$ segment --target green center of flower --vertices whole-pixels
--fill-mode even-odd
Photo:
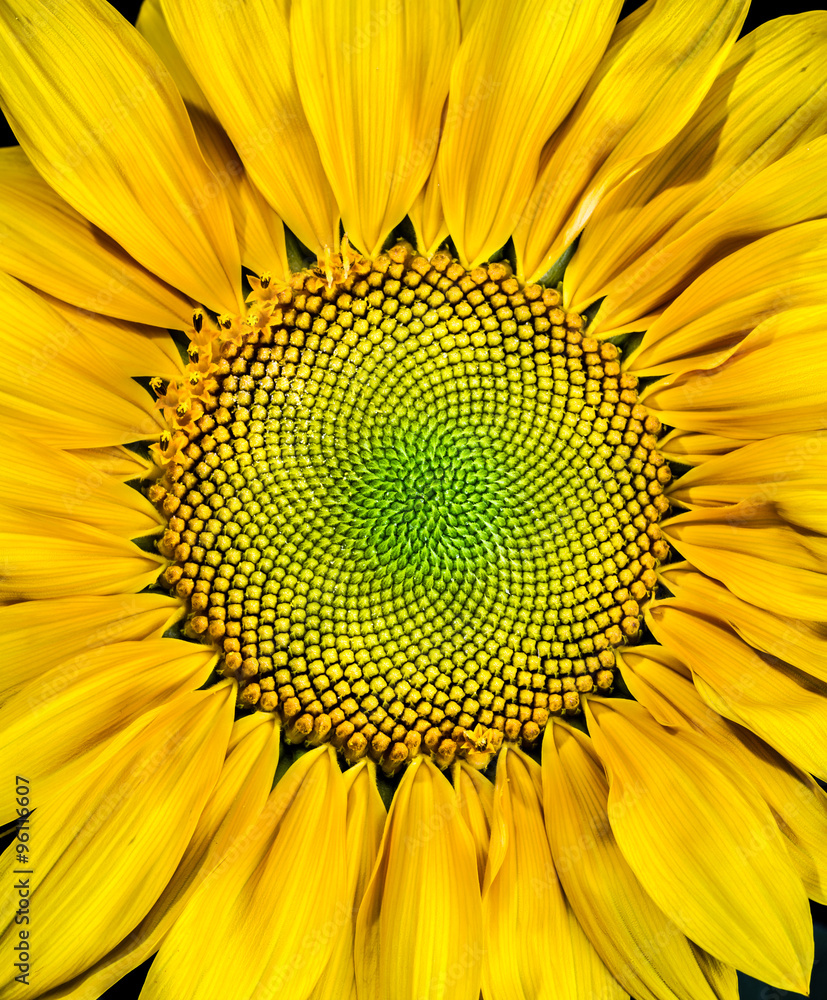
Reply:
[[[224,349],[215,391],[189,432],[188,459],[163,481],[170,522],[164,549],[175,561],[166,578],[190,603],[189,632],[212,639],[222,652],[224,672],[239,678],[242,704],[282,714],[288,739],[316,743],[330,738],[351,761],[369,753],[391,770],[425,748],[446,764],[459,752],[482,761],[505,739],[535,743],[551,714],[579,712],[581,694],[613,687],[614,648],[638,633],[641,602],[655,586],[655,565],[667,552],[657,523],[667,504],[661,489],[670,475],[656,448],[657,422],[637,403],[634,378],[621,374],[615,346],[583,338],[581,317],[563,312],[557,292],[537,286],[522,287],[502,263],[468,272],[445,256],[412,259],[399,247],[396,253],[353,269],[345,279],[327,285],[312,273],[297,281],[262,327]]]

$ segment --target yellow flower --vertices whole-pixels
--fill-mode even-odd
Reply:
[[[651,0],[618,23],[621,0],[144,0],[136,31],[103,0],[2,0],[0,101],[21,145],[0,151],[0,291],[3,303],[0,627],[0,821],[18,826],[0,862],[2,997],[96,998],[155,953],[142,997],[182,1000],[448,1000],[565,998],[727,1000],[737,997],[736,968],[784,990],[805,990],[814,954],[808,901],[827,897],[827,699],[824,326],[827,321],[827,12],[780,18],[739,39],[747,0]]]

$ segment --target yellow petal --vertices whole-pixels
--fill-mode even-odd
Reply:
[[[254,182],[273,208],[303,243],[315,252],[338,248],[338,210],[299,96],[290,43],[289,0],[257,0],[228,4],[220,0],[162,0],[162,8],[175,42]]]
[[[483,996],[507,1000],[577,1000],[585,996],[611,1000],[629,1000],[627,995],[601,962],[565,899],[552,858],[544,822],[542,800],[543,792],[539,765],[518,750],[505,747],[498,758],[491,828],[491,843],[483,890],[483,915],[487,946],[483,956]]]
[[[284,229],[282,221],[252,182],[224,130],[213,117],[191,107],[189,111],[201,148],[214,175],[214,183],[226,192],[232,215],[240,251],[242,264],[260,276],[266,274],[282,281],[289,277],[290,271],[287,260]]]
[[[658,449],[667,460],[687,465],[698,465],[711,457],[727,453],[744,445],[742,440],[719,435],[675,429],[658,441]]]
[[[235,684],[225,682],[210,690],[183,695],[167,706],[142,716],[68,783],[59,775],[38,782],[37,793],[41,797],[30,818],[32,853],[30,895],[31,913],[37,912],[44,937],[38,961],[37,987],[42,992],[81,973],[119,943],[146,914],[175,870],[194,831],[198,817],[218,778],[232,724]],[[13,909],[4,912],[0,944],[5,952],[19,937]],[[31,987],[15,981],[12,966],[2,972],[4,995],[14,999],[31,993]],[[0,858],[0,870],[7,885],[13,884],[11,851]]]
[[[27,513],[0,507],[0,544],[5,556],[4,572],[0,579],[0,600],[10,601],[137,592],[154,583],[166,562],[157,554],[143,551],[131,542],[94,527],[60,518]]]
[[[172,997],[232,1000],[281,996],[307,996],[332,952],[334,935],[316,932],[320,922],[346,909],[347,872],[344,853],[346,800],[343,779],[333,750],[328,745],[305,753],[276,785],[256,822],[245,831],[192,896],[163,942],[144,986],[145,998]]]
[[[461,761],[454,766],[453,780],[460,812],[471,834],[476,848],[477,868],[480,884],[483,882],[489,846],[491,821],[493,805],[494,787],[478,770]]]
[[[211,179],[180,97],[166,69],[142,37],[104,0],[80,0],[53,8],[37,0],[10,0],[0,17],[0,51],[6,68],[0,90],[0,101],[23,148],[38,171],[62,198],[118,242],[131,256],[174,287],[218,312],[237,312],[240,307],[240,268],[229,210],[221,192],[200,204]],[[20,31],[21,21],[29,26],[26,34]]]
[[[173,40],[161,8],[160,0],[143,0],[136,25],[166,66],[184,100],[202,151],[214,175],[215,183],[226,192],[233,218],[242,264],[260,275],[268,271],[280,278],[287,274],[283,227],[279,218],[250,180],[235,150],[223,129],[218,123],[206,97],[192,75]]]
[[[344,773],[347,798],[346,846],[347,853],[348,893],[346,910],[334,917],[338,931],[334,951],[319,980],[308,996],[308,1000],[356,1000],[356,984],[354,966],[354,943],[355,921],[379,851],[386,815],[385,808],[377,789],[375,765],[369,760],[364,760]]]
[[[125,379],[78,328],[68,322],[33,291],[15,279],[0,272],[0,298],[4,319],[0,332],[5,364],[0,372],[0,400],[10,416],[9,427],[19,420],[28,436],[47,439],[53,447],[80,448],[125,443],[157,436],[163,428],[163,422],[148,393],[131,379]]]
[[[65,660],[108,644],[132,640],[158,638],[184,612],[179,601],[162,594],[119,594],[114,596],[94,597],[85,596],[25,602],[0,608],[0,659],[4,665],[2,697]]]
[[[519,217],[524,210],[536,175],[542,147],[571,109],[604,52],[621,6],[619,0],[560,0],[551,7],[543,0],[522,0],[518,3],[489,3],[481,6],[464,36],[452,70],[450,94],[437,163],[443,211],[463,264],[477,265],[506,243]]]
[[[82,334],[83,345],[89,344],[88,349],[96,352],[95,356],[104,358],[109,372],[120,377],[119,381],[128,384],[127,380],[137,377],[160,377],[168,379],[181,378],[184,367],[180,353],[168,330],[116,319],[75,307],[49,295],[40,293],[40,298],[71,326]],[[76,344],[75,364],[80,361],[84,353],[84,346]]]
[[[767,805],[712,762],[705,752],[705,742],[688,731],[660,727],[643,707],[626,699],[589,699],[585,711],[592,739],[608,773],[610,789],[608,810],[614,835],[626,859],[647,892],[685,934],[712,955],[764,981],[784,989],[806,990],[814,947],[809,909],[801,884],[788,859],[786,849]]]
[[[432,173],[428,181],[411,206],[408,213],[416,235],[417,247],[420,253],[431,257],[449,234],[442,210],[439,184],[436,173]]]
[[[460,0],[460,17],[462,30],[463,34],[467,34],[475,17],[479,12],[486,0]]]
[[[799,532],[780,522],[771,507],[746,505],[698,510],[679,515],[663,523],[662,528],[665,538],[701,571],[718,580],[744,601],[791,618],[819,621],[827,619],[827,574],[823,573],[827,554],[825,539],[805,532]],[[768,590],[766,581],[772,579],[772,588]]]
[[[818,183],[827,169],[827,135],[813,139],[752,176],[722,205],[668,244],[649,250],[638,259],[629,272],[611,281],[591,331],[604,338],[622,330],[644,329],[641,319],[662,308],[705,270],[728,254],[773,231],[824,216],[827,212],[827,194]],[[577,310],[579,305],[566,305]]]
[[[106,448],[71,449],[67,453],[80,459],[100,472],[124,482],[135,479],[145,479],[151,472],[154,464],[128,449],[118,445]]]
[[[65,992],[59,989],[49,996],[56,998],[66,996],[76,1000],[96,1000],[125,975],[153,955],[166,934],[196,890],[235,843],[244,843],[244,835],[261,812],[272,786],[279,755],[279,728],[272,713],[254,713],[235,722],[220,776],[206,803],[178,867],[149,913],[125,939],[87,971],[70,982]]]
[[[138,264],[112,238],[89,222],[66,202],[41,178],[19,146],[0,150],[0,225],[4,234],[0,246],[0,268],[23,281],[84,309],[160,327],[179,327],[190,324],[192,303]]]
[[[786,497],[808,487],[812,489],[827,484],[827,456],[824,452],[821,434],[801,434],[782,435],[750,443],[727,454],[709,460],[682,475],[670,485],[667,492],[671,499],[688,507],[724,506],[744,501],[783,504]]]
[[[827,315],[824,305],[785,311],[772,316],[759,325],[742,343],[727,361],[717,368],[665,378],[653,384],[641,394],[641,399],[664,423],[685,429],[722,434],[746,441],[773,435],[821,429],[827,398],[827,382],[813,372],[821,362],[820,347]]]
[[[713,742],[744,780],[752,783],[770,807],[782,833],[792,862],[809,896],[823,904],[827,895],[827,795],[810,775],[796,767],[747,729],[720,716],[703,702],[691,681],[682,675],[683,666],[660,646],[641,646],[617,654],[624,680],[636,699],[646,706],[661,723],[687,725]]]
[[[675,374],[689,370],[714,367],[729,357],[743,338],[769,316],[784,310],[822,304],[827,296],[827,220],[815,220],[786,228],[748,245],[702,273],[649,327],[639,347],[624,360],[623,368],[639,375]]]
[[[547,728],[543,746],[543,786],[546,824],[555,865],[568,900],[593,945],[624,988],[638,1000],[699,1000],[703,997],[737,1000],[738,992],[735,970],[698,951],[667,915],[654,904],[623,857],[612,833],[608,810],[608,784],[600,762],[587,736],[569,726],[555,722]]]
[[[741,509],[771,504],[778,518],[789,525],[822,535],[827,534],[827,511],[823,499],[827,478],[827,458],[820,455],[822,446],[819,434],[788,434],[754,442],[727,454],[710,460],[686,473],[673,483],[667,492],[671,500],[691,509],[699,507],[741,504]]]
[[[142,0],[135,26],[148,42],[164,64],[186,105],[208,115],[214,114],[206,97],[188,67],[172,37],[162,9],[161,0]]]
[[[460,26],[456,0],[432,0],[428,3],[401,3],[397,0],[294,0],[291,12],[291,34],[294,61],[302,102],[350,242],[368,255],[377,255],[391,230],[404,218],[430,173],[439,142],[442,110],[447,96],[452,61],[459,44]]]
[[[771,655],[787,662],[827,683],[827,628],[822,623],[797,620],[779,615],[776,610],[769,610],[757,607],[739,598],[720,583],[694,570],[687,563],[676,563],[664,567],[659,574],[660,579],[678,599],[685,596],[694,604],[702,603],[708,605],[709,611],[727,622],[747,643]]]
[[[421,757],[408,766],[391,803],[377,862],[360,908],[356,924],[355,967],[359,1000],[414,1000],[425,995],[431,1000],[477,1000],[480,988],[480,961],[482,953],[480,896],[472,838],[460,814],[451,785],[430,760]]]
[[[734,45],[720,74],[691,121],[651,162],[607,196],[590,220],[564,278],[567,298],[578,308],[633,280],[638,262],[645,257],[653,269],[659,266],[657,251],[666,250],[671,243],[733,195],[748,179],[789,151],[822,134],[827,126],[827,89],[819,75],[800,70],[823,59],[827,29],[827,18],[822,10],[781,18],[764,24]]]
[[[680,652],[681,658],[692,671],[699,694],[718,713],[748,728],[803,770],[827,780],[827,684],[800,672],[781,660],[760,655],[722,622],[710,617],[703,605],[693,606],[689,601],[674,599],[655,603],[647,612],[647,620],[656,638],[671,650]]]
[[[527,208],[515,229],[514,240],[521,273],[533,282],[547,272],[583,228],[605,194],[637,169],[676,135],[694,114],[725,60],[745,18],[748,4],[742,0],[709,0],[689,6],[678,0],[651,0],[619,23],[605,54],[569,117],[548,146]]]
[[[71,518],[127,539],[159,531],[163,520],[144,496],[136,490],[108,476],[76,457],[20,437],[0,441],[0,502],[16,510],[42,513],[54,517]]]
[[[172,638],[150,641],[113,643],[62,661],[58,666],[48,669],[17,690],[0,709],[0,761],[9,774],[22,759],[27,761],[27,777],[34,783],[84,754],[97,751],[103,744],[146,712],[165,704],[180,692],[197,689],[205,684],[216,664],[215,653]],[[8,822],[14,815],[14,790],[11,786],[7,791],[0,791],[0,822]]]

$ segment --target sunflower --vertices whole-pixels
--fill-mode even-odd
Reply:
[[[145,0],[135,30],[103,0],[2,0],[0,100],[21,145],[0,150],[3,440],[0,444],[1,811],[14,839],[0,860],[3,997],[95,999],[154,954],[141,997],[207,1000],[415,1000],[419,998],[729,1000],[738,996],[736,968],[783,990],[806,990],[814,953],[808,898],[827,904],[827,599],[826,383],[819,373],[827,311],[827,12],[781,17],[740,38],[747,0],[650,0],[621,20],[619,0]]]

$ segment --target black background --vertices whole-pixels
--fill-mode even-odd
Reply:
[[[813,904],[816,939],[816,958],[811,986],[811,1000],[827,1000],[827,907]],[[747,33],[763,22],[779,16],[817,8],[813,2],[783,3],[753,4],[742,33]],[[796,994],[760,983],[742,975],[741,980],[741,1000],[795,1000],[802,995]],[[137,998],[144,980],[149,963],[145,963],[105,994],[105,1000]],[[140,0],[120,0],[111,4],[133,24],[140,8]],[[0,119],[0,145],[13,145],[16,140],[3,119]],[[624,3],[622,17],[642,4],[638,1]]]

